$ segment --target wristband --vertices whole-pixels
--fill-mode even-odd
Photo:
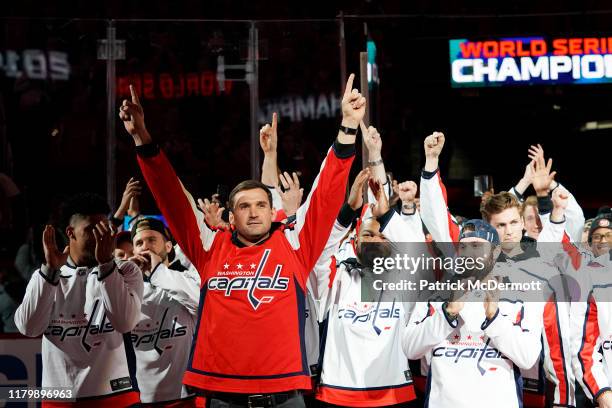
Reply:
[[[339,130],[347,135],[356,135],[358,131],[358,129],[356,128],[351,128],[344,126],[340,125]]]
[[[371,168],[372,167],[384,164],[383,163],[383,159],[381,157],[381,159],[374,161],[368,161],[368,164]]]

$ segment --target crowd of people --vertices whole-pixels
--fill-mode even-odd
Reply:
[[[119,207],[113,214],[102,197],[84,192],[63,203],[60,226],[47,225],[42,233],[44,259],[32,271],[23,301],[14,312],[14,327],[25,336],[42,336],[43,387],[71,387],[79,405],[254,407],[348,406],[457,407],[576,407],[592,405],[612,408],[612,305],[606,298],[612,262],[612,214],[607,206],[589,221],[567,186],[561,186],[541,144],[527,150],[525,172],[514,187],[500,193],[488,192],[482,198],[480,219],[460,220],[454,215],[438,168],[446,137],[438,131],[424,138],[425,161],[420,182],[391,180],[381,155],[383,138],[375,127],[363,124],[367,100],[354,88],[351,74],[341,99],[342,122],[306,198],[297,174],[278,169],[278,115],[260,130],[260,144],[264,155],[261,180],[243,180],[225,197],[194,199],[145,125],[143,107],[134,88],[119,109],[119,116],[133,140],[144,183],[132,178],[127,184]],[[440,268],[418,271],[428,281],[459,283],[501,281],[511,283],[529,277],[544,285],[536,300],[524,294],[496,290],[404,293],[372,291],[375,258],[388,257],[404,244],[421,244],[434,257],[481,259],[482,263],[466,269]],[[148,187],[163,219],[139,215],[138,196]],[[367,152],[367,164],[348,186],[359,133]],[[69,237],[66,248],[57,245],[56,226]],[[62,401],[45,401],[45,406],[62,406]],[[124,228],[126,214],[133,220]]]

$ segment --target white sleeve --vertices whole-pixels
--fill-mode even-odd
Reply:
[[[56,296],[56,292],[59,285],[59,281],[49,278],[39,269],[33,273],[29,282],[22,302],[15,312],[14,319],[16,326],[21,334],[31,337],[35,337],[41,335],[49,325],[52,311]]]
[[[568,204],[565,213],[566,221],[566,225],[565,227],[571,241],[577,243],[581,242],[582,234],[585,222],[585,218],[584,213],[581,207],[571,192],[566,189],[569,193]],[[564,188],[560,183],[559,186]]]
[[[524,202],[524,196],[518,193],[518,192],[515,187],[512,187],[508,192],[516,197],[519,202],[522,203]]]
[[[441,243],[457,242],[459,234],[459,226],[453,222],[452,218],[448,209],[445,188],[442,183],[438,172],[432,173],[423,171],[420,183],[421,198],[420,203],[421,216],[424,224],[431,234],[434,241]]]
[[[192,316],[196,315],[199,307],[200,289],[200,277],[190,269],[183,271],[170,270],[166,265],[161,263],[151,272],[150,279],[151,284],[166,291],[170,297],[181,303]]]
[[[411,234],[414,238],[414,242],[425,242],[425,236],[423,232],[422,222],[419,211],[417,209],[414,214],[410,215],[405,214],[400,212],[400,217],[407,225],[407,227]]]
[[[310,284],[313,292],[312,295],[314,300],[320,301],[324,301],[331,285],[330,280],[332,266],[333,256],[337,251],[342,240],[348,231],[350,227],[343,226],[340,222],[336,221],[323,251],[319,257],[315,266],[309,277]]]
[[[140,320],[144,286],[142,273],[138,267],[132,262],[121,262],[117,265],[114,261],[98,266],[99,273],[98,279],[102,296],[103,302],[107,312],[107,316],[115,329],[121,333],[125,333],[133,329]]]
[[[532,302],[523,304],[523,318],[519,325],[515,325],[511,320],[509,316],[503,315],[498,310],[495,316],[489,321],[484,323],[482,328],[486,336],[490,338],[494,346],[520,368],[527,369],[531,368],[536,363],[541,352],[542,315],[543,311],[542,302]]]
[[[605,364],[603,356],[599,351],[602,345],[602,339],[599,332],[599,318],[597,305],[592,296],[588,301],[576,302],[572,303],[571,310],[572,366],[576,379],[584,391],[587,397],[593,401],[603,392],[610,389],[610,385],[604,364]]]
[[[550,214],[543,215],[540,215],[542,224],[542,230],[539,235],[537,241],[537,250],[542,260],[550,261],[554,259],[559,253],[563,253],[563,249],[561,244],[565,233],[565,228],[566,224],[565,220],[560,223],[555,223],[550,220]]]
[[[417,302],[410,317],[408,325],[405,330],[402,341],[402,348],[408,359],[415,360],[422,358],[434,347],[445,339],[457,328],[458,320],[450,321],[447,318],[442,309],[442,304],[433,305],[428,302]]]
[[[270,191],[272,198],[272,205],[274,209],[279,210],[283,209],[282,199],[280,195],[276,189],[274,188],[270,188],[270,186],[268,186],[268,190]]]

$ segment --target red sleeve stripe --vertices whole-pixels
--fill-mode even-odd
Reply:
[[[597,317],[597,306],[592,296],[590,296],[585,317],[582,340],[581,346],[578,353],[578,357],[580,362],[583,375],[583,382],[589,390],[593,397],[599,392],[599,387],[592,373],[593,363],[593,356],[595,345],[600,334]]]
[[[452,242],[458,242],[460,233],[459,227],[452,219],[451,213],[447,209],[447,220],[449,229],[449,233]],[[447,192],[445,186],[442,181],[439,170],[438,170],[437,174],[440,187],[444,200],[446,206],[448,209],[448,203]]]
[[[548,344],[550,356],[556,376],[558,380],[559,400],[555,402],[558,404],[567,404],[569,399],[567,373],[565,365],[564,353],[563,346],[561,342],[561,335],[559,326],[557,305],[553,298],[546,303],[544,310],[544,329],[546,333],[546,337]]]
[[[569,236],[566,231],[564,233],[562,243],[563,250],[567,253],[570,258],[574,270],[578,270],[581,265],[581,255],[576,246],[572,244]]]

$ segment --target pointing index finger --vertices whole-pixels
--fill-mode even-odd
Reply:
[[[278,113],[274,112],[272,118],[272,130],[275,131],[277,130],[277,114]]]
[[[368,134],[368,130],[363,121],[364,120],[361,120],[359,125],[362,133],[362,136],[367,136]]]
[[[349,97],[352,90],[354,78],[354,74],[350,74],[348,79],[346,85],[344,93],[344,97],[347,98]]]
[[[131,95],[132,103],[139,105],[140,105],[139,98],[133,85],[130,84],[129,87]]]

